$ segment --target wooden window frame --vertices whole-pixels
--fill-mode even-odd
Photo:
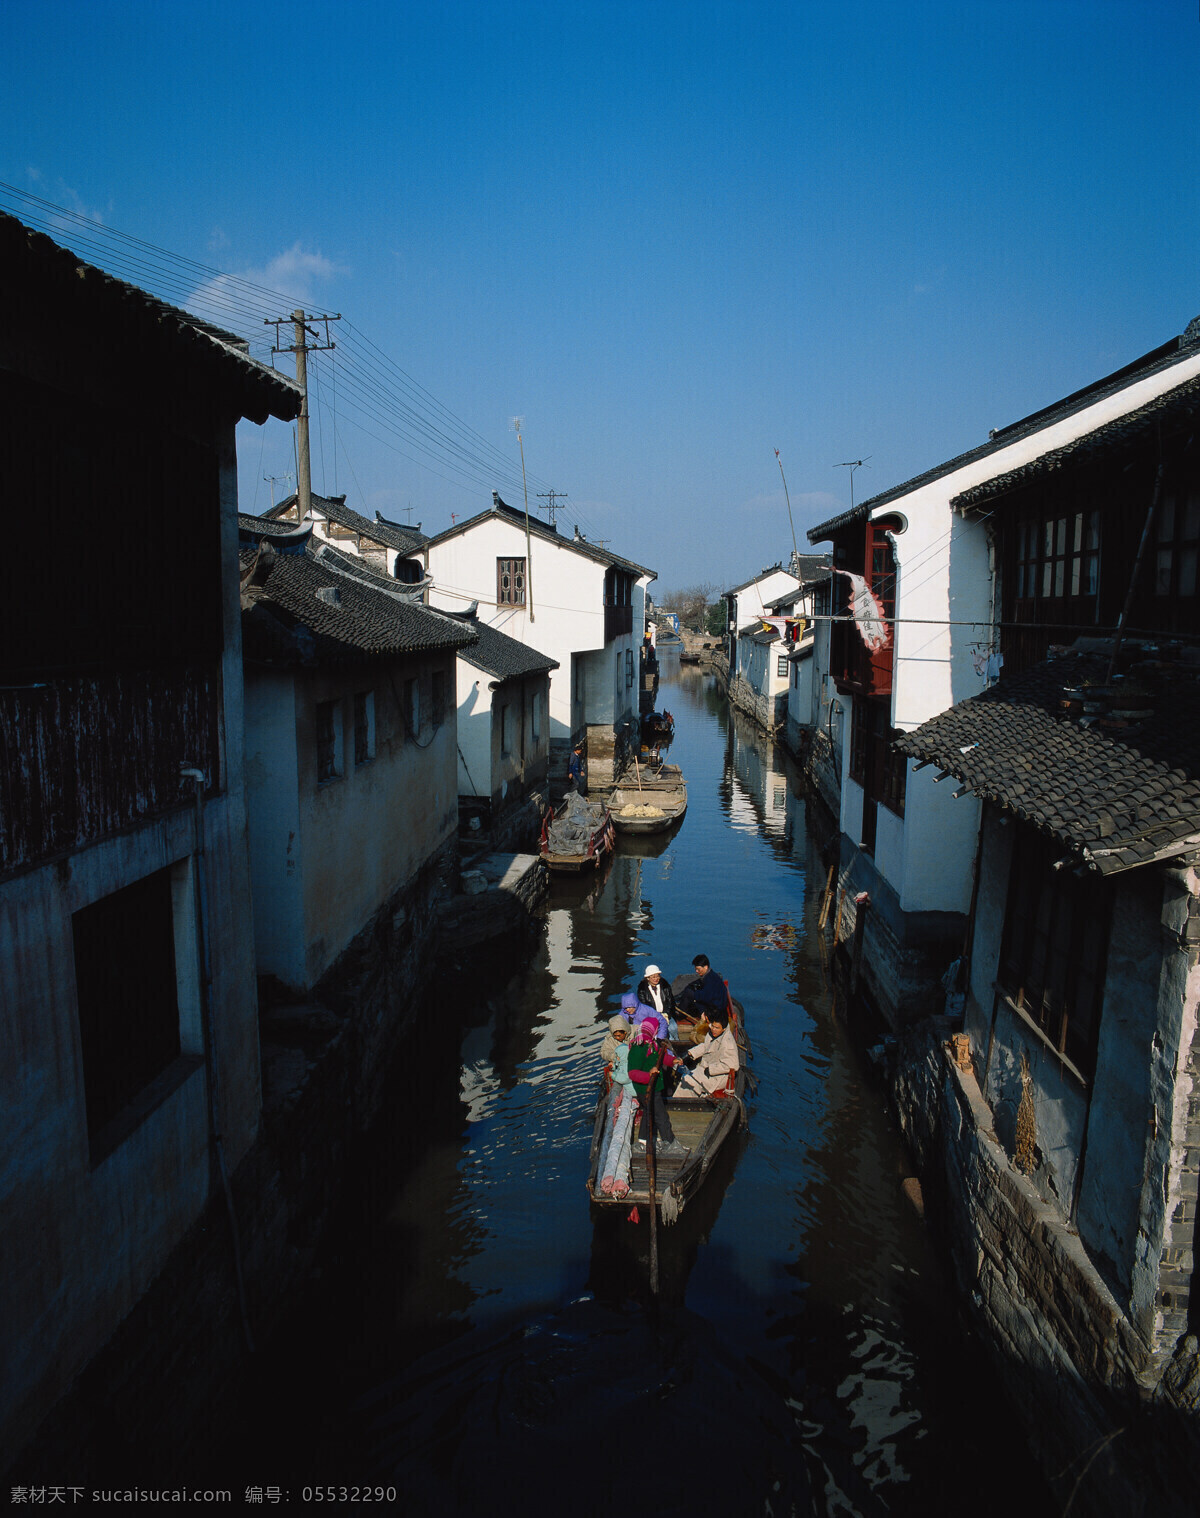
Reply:
[[[1166,492],[1160,502],[1154,526],[1154,556],[1152,594],[1156,600],[1189,601],[1197,595],[1200,578],[1198,562],[1200,558],[1200,490],[1193,488],[1186,491]]]
[[[335,699],[316,703],[315,714],[316,773],[318,785],[325,784],[339,777],[341,771],[339,734],[340,720],[340,702]]]
[[[1043,508],[1016,523],[1016,600],[1063,601],[1095,598],[1099,589],[1099,566],[1101,543],[1101,512],[1096,508],[1073,510]]]
[[[498,557],[496,561],[497,571],[497,581],[496,600],[498,606],[526,606],[527,562],[526,557],[514,557],[502,558]]]
[[[1018,826],[1014,840],[997,986],[1086,1086],[1093,1076],[1101,1020],[1113,897],[1112,884],[1070,867],[1054,868],[1060,847],[1025,826]]]

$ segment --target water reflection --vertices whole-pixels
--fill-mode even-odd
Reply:
[[[305,1383],[320,1426],[303,1425],[303,1461],[343,1470],[355,1460],[402,1483],[410,1510],[448,1514],[520,1505],[528,1511],[684,1511],[863,1513],[924,1511],[945,1492],[968,1492],[977,1514],[1050,1511],[975,1347],[961,1335],[924,1231],[899,1190],[909,1165],[836,1010],[816,925],[825,873],[792,760],[729,710],[708,674],[663,660],[690,803],[683,825],[657,849],[626,839],[598,877],[556,877],[534,960],[499,988],[475,965],[439,986],[420,1102],[397,1086],[393,1134],[367,1165],[346,1251],[307,1330],[329,1346]],[[653,959],[672,978],[703,950],[745,1006],[760,1084],[748,1135],[728,1151],[662,1247],[663,1299],[651,1310],[645,1287],[645,1229],[611,1217],[595,1226],[585,1188],[599,1048],[606,1019]],[[642,1459],[678,1450],[658,1484],[630,1483]],[[696,1463],[715,1426],[722,1430],[719,1461]],[[973,1415],[962,1416],[968,1377]]]

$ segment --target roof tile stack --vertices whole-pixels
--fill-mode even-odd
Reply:
[[[1186,851],[1200,836],[1200,679],[1185,669],[1141,670],[1112,686],[1111,710],[1150,709],[1151,715],[1139,720],[1077,716],[1080,702],[1065,693],[1103,689],[1107,666],[1101,657],[1073,655],[1044,663],[946,711],[895,741],[900,752],[935,764],[967,785],[970,791],[1054,837],[1096,869],[1106,874]],[[1123,699],[1119,692],[1135,683],[1143,695]]]

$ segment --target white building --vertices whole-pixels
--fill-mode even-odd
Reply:
[[[461,823],[470,827],[473,818],[495,848],[509,847],[512,839],[533,843],[542,819],[536,800],[547,795],[550,745],[549,701],[551,673],[559,666],[554,660],[482,622],[472,613],[454,614],[476,633],[476,641],[456,652],[458,755],[458,792]]]
[[[855,573],[869,582],[894,628],[885,648],[869,653],[849,616],[848,578],[835,574],[837,620],[829,638],[828,669],[814,669],[815,682],[830,674],[838,693],[824,725],[845,730],[839,802],[842,855],[839,883],[851,918],[858,894],[869,895],[863,962],[864,983],[886,1016],[901,1023],[930,1009],[942,974],[961,948],[971,898],[980,804],[928,769],[913,774],[892,739],[985,688],[999,652],[994,625],[996,583],[989,522],[951,508],[955,497],[1054,454],[1095,429],[1113,424],[1200,372],[1200,352],[1179,338],[1088,388],[990,435],[987,442],[811,530],[810,542],[833,541],[835,570]]]
[[[589,783],[600,784],[611,774],[618,737],[636,732],[638,705],[638,651],[645,629],[646,589],[656,573],[593,544],[577,533],[572,538],[534,517],[507,505],[493,492],[493,507],[429,539],[430,604],[454,611],[476,603],[478,618],[557,662],[550,689],[551,768],[562,774],[572,742],[587,738]]]
[[[426,607],[352,559],[315,543],[307,528],[272,536],[259,518],[241,517],[247,791],[256,948],[259,975],[271,975],[294,992],[309,992],[382,910],[391,913],[404,891],[423,903],[429,892],[415,889],[421,874],[449,866],[456,849],[458,818],[455,653],[476,640],[471,627]]]

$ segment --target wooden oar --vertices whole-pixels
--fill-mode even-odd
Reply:
[[[655,1148],[656,1138],[654,1124],[653,1103],[654,1085],[658,1075],[659,1067],[657,1063],[651,1073],[651,1078],[647,1090],[647,1165],[649,1185],[649,1222],[650,1234],[649,1275],[651,1295],[658,1296],[657,1215],[656,1198],[656,1161]]]

